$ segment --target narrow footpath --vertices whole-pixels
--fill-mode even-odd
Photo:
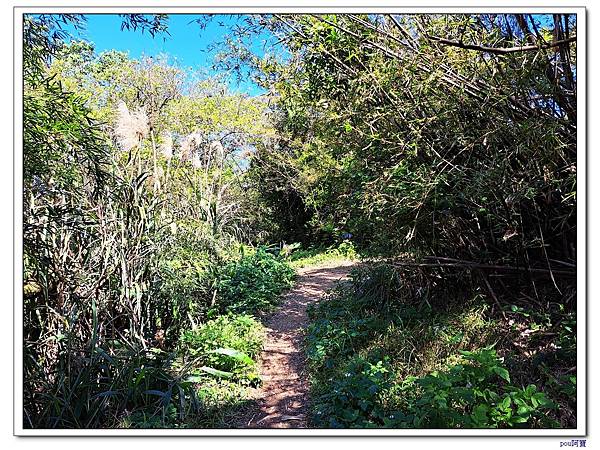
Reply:
[[[279,308],[266,322],[267,332],[265,346],[261,356],[260,367],[263,383],[252,395],[254,402],[237,424],[236,428],[307,428],[308,383],[303,346],[304,333],[308,324],[307,306],[317,301],[339,281],[347,277],[353,263],[349,261],[332,263],[328,266],[310,267],[299,270],[299,274],[295,287],[285,295]]]

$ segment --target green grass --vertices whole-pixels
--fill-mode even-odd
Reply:
[[[305,249],[298,249],[293,251],[287,258],[290,266],[296,269],[313,266],[324,265],[331,262],[339,261],[354,260],[358,259],[359,255],[351,241],[344,241],[338,245],[326,248],[321,247]]]

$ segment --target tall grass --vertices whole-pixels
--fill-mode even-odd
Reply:
[[[173,143],[165,136],[159,157],[153,137],[156,118],[141,109],[130,110],[122,102],[114,129],[95,121],[84,99],[66,90],[58,79],[49,75],[47,63],[60,46],[64,34],[61,16],[26,17],[24,55],[26,62],[24,105],[24,190],[23,194],[24,282],[24,398],[23,421],[27,428],[87,428],[121,426],[179,426],[189,417],[204,416],[206,388],[216,382],[206,373],[198,380],[189,381],[197,367],[193,364],[181,364],[184,334],[208,329],[207,321],[229,308],[241,312],[256,312],[275,301],[281,290],[290,285],[294,270],[278,258],[253,250],[243,257],[232,250],[238,247],[233,219],[224,217],[220,204],[211,195],[224,196],[226,166],[220,148],[221,160],[198,169],[181,160],[173,164]],[[252,342],[253,350],[247,358],[255,358],[261,343],[258,335],[241,335],[240,340]],[[231,333],[226,323],[217,321],[214,336]],[[260,326],[254,322],[248,322],[251,330]]]

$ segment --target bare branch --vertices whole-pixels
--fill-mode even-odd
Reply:
[[[570,38],[545,44],[501,48],[484,46],[483,45],[467,44],[459,41],[442,38],[430,35],[426,35],[428,39],[438,42],[445,45],[466,49],[501,55],[506,54],[531,51],[536,51],[556,47],[576,41],[577,36],[570,37]]]

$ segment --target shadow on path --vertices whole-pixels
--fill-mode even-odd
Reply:
[[[300,269],[295,287],[285,295],[279,309],[266,321],[267,333],[264,349],[261,356],[261,375],[263,382],[260,388],[256,389],[253,395],[254,403],[239,421],[236,428],[307,428],[308,385],[303,346],[304,331],[308,325],[307,312],[307,305],[317,301],[339,281],[347,277],[353,263],[348,261],[331,266]]]

